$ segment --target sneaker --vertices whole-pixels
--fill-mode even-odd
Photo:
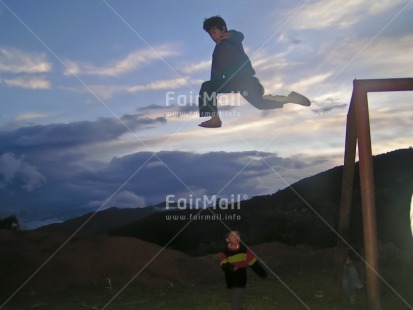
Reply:
[[[306,97],[296,92],[293,91],[287,96],[288,102],[298,104],[304,106],[310,106],[311,104],[310,100]]]

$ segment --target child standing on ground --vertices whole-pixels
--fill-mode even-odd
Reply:
[[[218,16],[207,18],[203,24],[203,29],[208,32],[212,39],[216,44],[212,57],[211,80],[203,83],[199,95],[199,109],[201,117],[211,117],[211,119],[200,124],[201,127],[210,128],[219,128],[222,124],[218,112],[216,95],[222,93],[240,92],[243,97],[250,103],[257,108],[261,110],[282,108],[285,103],[294,103],[306,106],[310,106],[310,101],[305,97],[295,92],[291,92],[288,96],[276,96],[268,95],[264,96],[264,88],[255,76],[255,72],[248,57],[244,51],[242,43],[244,36],[242,33],[234,30],[228,30],[224,19]]]
[[[231,298],[232,310],[241,310],[244,297],[247,280],[247,266],[251,267],[253,271],[263,278],[267,278],[267,274],[255,256],[240,240],[240,234],[237,228],[231,228],[226,237],[227,246],[225,248],[220,254],[220,264],[225,274],[225,279],[227,287],[231,292]]]
[[[352,249],[348,249],[348,256],[344,267],[343,276],[342,282],[343,288],[351,304],[355,304],[359,292],[365,287],[361,279],[362,272],[362,268],[360,265],[361,261],[359,255],[353,247]]]

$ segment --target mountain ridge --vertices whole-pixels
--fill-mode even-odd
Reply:
[[[110,212],[106,210],[97,213],[83,229],[83,233],[105,233],[109,235],[133,237],[196,255],[201,255],[218,250],[222,245],[223,236],[228,226],[237,226],[242,232],[244,241],[252,245],[267,242],[280,242],[291,245],[304,244],[321,248],[334,246],[337,239],[337,230],[343,166],[338,166],[312,176],[305,178],[273,194],[253,197],[240,202],[240,208],[215,209],[176,210],[164,210],[165,203],[158,204],[157,206],[131,210],[111,208]],[[402,247],[408,247],[412,245],[409,214],[410,202],[413,186],[413,148],[397,150],[374,156],[373,160],[378,228],[378,236],[381,242],[390,242]],[[361,195],[359,185],[358,163],[356,162],[351,219],[350,223],[352,227],[349,242],[362,244],[362,236]],[[88,216],[87,215],[58,224],[38,228],[42,231],[61,231],[67,232],[79,226]],[[179,216],[174,221],[173,216]],[[194,220],[195,214],[199,217]],[[112,212],[111,219],[108,215]],[[120,216],[122,212],[125,216]],[[214,214],[216,219],[212,219]]]

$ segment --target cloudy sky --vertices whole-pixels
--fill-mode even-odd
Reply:
[[[109,0],[75,1],[18,1],[0,0],[0,216],[16,214],[28,228],[109,207],[143,207],[165,201],[165,196],[190,197],[240,195],[244,198],[273,193],[301,179],[343,163],[346,116],[354,79],[372,79],[412,77],[413,49],[413,0],[342,0],[276,1],[265,0],[209,1],[115,1]],[[245,33],[244,46],[267,93],[286,95],[292,90],[305,94],[312,102],[311,108],[289,105],[280,110],[258,111],[236,94],[219,96],[224,127],[217,129],[205,129],[197,126],[201,121],[197,113],[197,96],[201,83],[209,78],[214,43],[202,29],[203,18],[221,14],[229,27]],[[409,92],[368,94],[374,155],[413,145],[413,94]]]

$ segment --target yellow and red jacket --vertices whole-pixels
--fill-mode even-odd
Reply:
[[[252,270],[261,277],[265,278],[267,275],[265,269],[263,269],[259,262],[253,253],[244,245],[241,243],[237,249],[231,249],[228,245],[220,254],[220,264],[225,274],[225,278],[226,282],[228,288],[239,287],[245,287],[247,280],[247,267],[251,267]]]

